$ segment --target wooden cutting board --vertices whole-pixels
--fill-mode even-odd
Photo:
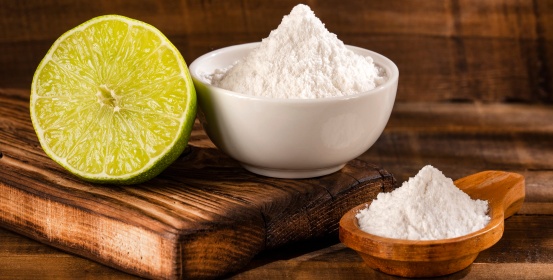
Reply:
[[[81,181],[68,173],[45,155],[39,144],[31,124],[28,107],[29,90],[0,90],[0,225],[39,241],[133,274],[149,278],[166,279],[197,278],[214,278],[240,269],[262,250],[309,239],[337,233],[339,219],[349,209],[363,202],[371,200],[380,192],[393,190],[395,182],[393,176],[385,170],[359,160],[353,160],[337,173],[312,179],[294,180],[277,179],[259,176],[245,171],[234,161],[217,150],[196,123],[189,146],[180,158],[159,176],[143,184],[131,186],[114,186],[93,184]]]

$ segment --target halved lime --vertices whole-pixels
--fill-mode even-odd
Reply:
[[[146,181],[159,174],[181,154],[188,142],[196,114],[196,94],[185,61],[174,45],[155,27],[140,21],[117,15],[108,15],[94,18],[70,30],[57,39],[37,68],[32,83],[30,102],[30,113],[33,125],[41,145],[48,156],[72,173],[85,180],[103,183],[131,184]]]

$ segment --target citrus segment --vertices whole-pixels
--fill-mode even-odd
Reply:
[[[41,146],[50,157],[72,173],[86,180],[104,183],[136,183],[145,181],[157,175],[179,156],[188,142],[196,112],[196,95],[186,64],[178,51],[162,33],[151,25],[122,16],[110,15],[95,18],[80,25],[62,35],[53,45],[37,68],[32,83],[30,104],[31,118]]]

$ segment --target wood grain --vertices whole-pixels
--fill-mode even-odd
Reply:
[[[435,279],[514,279],[553,279],[553,146],[552,107],[547,105],[459,103],[399,103],[395,105],[390,121],[383,134],[371,149],[361,156],[361,160],[373,162],[392,172],[399,183],[413,176],[425,164],[432,164],[454,179],[484,170],[504,170],[521,174],[526,178],[526,199],[519,212],[505,221],[505,229],[501,240],[490,248],[480,253],[473,264],[460,272]],[[244,267],[224,278],[237,279],[398,279],[368,268],[356,252],[340,244],[335,234],[326,238],[300,242],[263,251]],[[0,228],[0,279],[70,279],[81,278],[102,279],[138,279],[132,276],[81,257],[66,253],[4,229]],[[2,90],[0,96],[9,96],[10,103],[2,100],[0,114],[16,114],[14,109],[26,102],[25,91]],[[200,131],[194,130],[192,139],[201,148],[213,147]],[[3,137],[5,129],[20,136],[16,141],[28,134],[32,136],[33,131],[15,130],[0,121],[0,132]],[[29,155],[36,149],[23,146],[19,152]],[[19,121],[25,123],[26,116]]]
[[[234,280],[263,279],[321,279],[325,280],[342,279],[406,279],[389,275],[372,269],[365,264],[359,255],[341,243],[312,252],[308,252],[296,258],[277,260],[260,267],[248,270],[229,278]],[[553,262],[529,262],[519,261],[515,262],[487,261],[481,262],[479,257],[470,267],[458,272],[447,276],[431,278],[435,279],[539,279],[551,279],[553,275]]]
[[[537,194],[526,198],[532,201],[536,199],[553,201],[553,189],[550,188],[553,177],[553,148],[552,144],[553,134],[553,108],[547,105],[460,103],[396,103],[385,131],[374,146],[359,158],[366,160],[370,160],[380,166],[390,167],[399,183],[415,175],[422,166],[430,164],[444,172],[448,177],[458,178],[484,170],[501,170],[521,173],[527,180],[527,191]]]
[[[159,176],[143,184],[128,186],[97,185],[83,182],[69,174],[46,156],[37,142],[28,114],[28,91],[0,90],[0,101],[4,108],[0,112],[0,149],[3,155],[0,161],[0,225],[39,241],[128,272],[145,277],[165,279],[196,278],[210,278],[227,274],[244,266],[259,252],[289,243],[336,234],[338,221],[345,211],[357,204],[375,197],[379,192],[392,190],[395,182],[393,176],[385,170],[359,160],[352,161],[339,172],[318,178],[301,180],[282,180],[254,175],[241,168],[238,163],[219,152],[209,141],[197,124],[190,144],[182,156]]]
[[[347,44],[355,45],[379,52],[396,62],[401,72],[397,101],[463,101],[552,103],[553,99],[553,8],[551,0],[536,1],[528,0],[492,0],[488,1],[470,0],[422,1],[413,0],[375,1],[305,1],[328,28]],[[277,27],[283,16],[289,13],[296,1],[231,0],[227,1],[162,0],[125,1],[101,0],[92,3],[64,0],[24,1],[6,0],[0,2],[0,88],[29,88],[34,70],[56,38],[69,29],[93,17],[106,14],[120,14],[148,22],[164,32],[181,52],[188,63],[203,54],[215,49],[235,44],[259,41]]]

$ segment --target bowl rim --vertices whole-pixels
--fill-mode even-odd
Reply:
[[[433,254],[442,250],[449,251],[456,250],[456,248],[470,248],[462,255],[468,255],[478,253],[492,246],[500,239],[503,233],[504,224],[503,213],[498,209],[490,208],[488,214],[491,218],[489,223],[481,229],[461,236],[450,238],[434,240],[420,240],[398,239],[371,234],[360,229],[357,221],[356,214],[361,210],[367,208],[370,202],[358,205],[348,211],[341,219],[339,223],[340,241],[356,251],[376,257],[400,261],[424,261],[428,254]],[[405,255],[401,257],[392,257],[388,254],[393,251],[402,251]],[[453,259],[455,256],[435,256],[435,260],[446,260]],[[483,238],[489,238],[495,241],[492,243],[484,243],[479,240]]]
[[[236,92],[212,85],[200,77],[197,70],[204,61],[215,56],[238,49],[253,49],[262,42],[250,42],[241,44],[233,45],[217,49],[204,54],[195,59],[189,66],[189,72],[194,82],[198,82],[209,88],[215,89],[219,92],[227,94],[236,97],[267,102],[290,103],[321,103],[334,102],[344,100],[353,100],[367,96],[385,92],[392,87],[397,86],[399,79],[399,70],[397,66],[392,60],[381,54],[361,47],[350,45],[344,45],[349,49],[358,54],[358,52],[369,52],[375,63],[386,70],[388,78],[384,83],[368,91],[341,96],[317,98],[277,98],[262,96],[257,96]],[[387,62],[385,63],[376,63],[376,60]]]

